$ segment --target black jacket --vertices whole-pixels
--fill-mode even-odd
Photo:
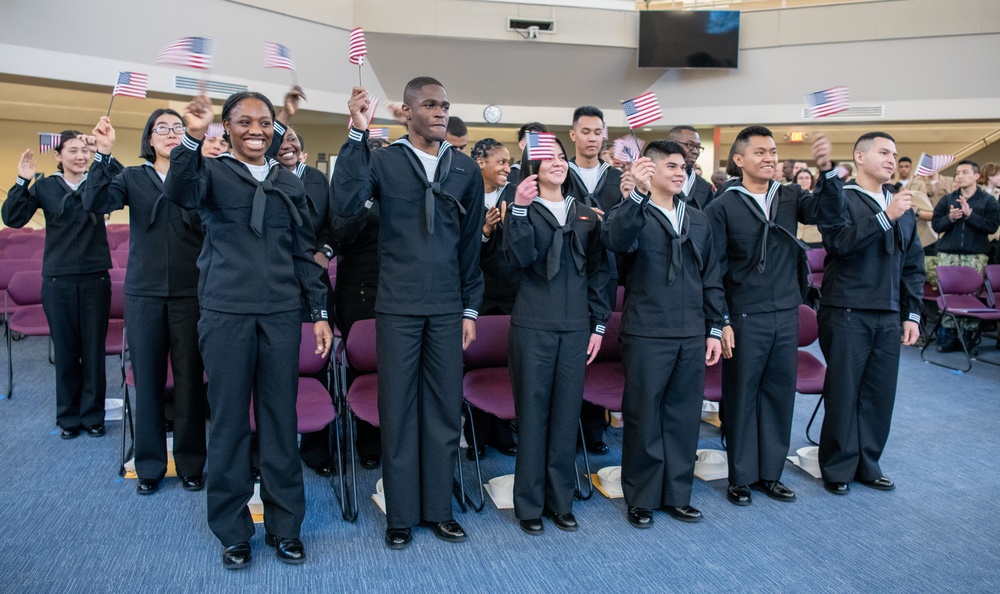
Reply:
[[[896,221],[891,221],[879,204],[864,192],[852,181],[845,185],[834,170],[819,174],[815,194],[823,201],[843,201],[842,215],[820,226],[826,255],[820,305],[826,306],[899,312],[903,321],[919,322],[923,303],[924,253],[916,229],[916,218],[910,210]],[[891,200],[891,193],[884,189],[885,200]]]
[[[19,177],[9,191],[1,211],[4,224],[10,227],[19,228],[27,224],[39,208],[43,210],[46,226],[42,276],[80,275],[107,271],[112,266],[103,217],[84,211],[82,197],[88,183],[86,174],[75,192],[64,181],[60,173],[37,180],[31,187],[29,180]],[[117,174],[121,169],[121,164],[112,163],[112,173]]]
[[[694,184],[689,195],[684,196],[685,202],[703,211],[705,210],[714,197],[714,193],[711,184],[700,176],[696,174]]]
[[[435,181],[429,182],[407,136],[374,153],[367,147],[367,133],[352,128],[339,154],[333,177],[331,205],[334,216],[350,218],[364,211],[366,201],[373,199],[379,203],[379,287],[375,311],[398,315],[435,315],[462,312],[464,318],[475,319],[482,301],[483,281],[479,263],[483,214],[483,183],[479,167],[471,158],[457,151],[451,151],[449,142],[440,143]]]
[[[745,190],[741,179],[716,197],[706,209],[721,266],[729,314],[770,312],[793,308],[801,304],[807,287],[806,278],[808,271],[805,255],[806,246],[796,238],[797,223],[816,224],[840,215],[840,202],[823,201],[794,184],[784,186],[772,180],[769,185],[770,216],[766,218],[754,199],[744,194]]]
[[[529,207],[512,206],[506,217],[504,249],[511,264],[523,271],[511,319],[512,324],[535,329],[559,331],[581,331],[589,328],[590,332],[603,335],[610,312],[606,294],[608,278],[607,252],[600,240],[600,222],[595,211],[568,196],[566,225],[561,227],[538,197]],[[561,242],[555,248],[554,241]]]
[[[333,243],[330,219],[330,208],[329,204],[330,198],[329,183],[325,174],[316,168],[300,163],[295,168],[293,172],[303,183],[313,229],[316,235],[316,251],[321,251],[325,245],[332,247]]]
[[[967,201],[972,211],[969,217],[951,221],[948,216],[951,206],[960,208],[958,200],[962,191],[958,190],[942,197],[934,209],[932,223],[933,230],[942,235],[936,244],[938,252],[958,254],[989,254],[990,248],[989,235],[995,232],[1000,224],[1000,206],[997,199],[978,187],[976,193]]]
[[[721,275],[709,224],[704,213],[684,203],[681,196],[675,197],[674,202],[682,233],[678,234],[662,212],[650,203],[650,197],[633,190],[629,198],[609,212],[602,227],[602,235],[605,245],[613,251],[623,256],[623,268],[627,269],[621,331],[628,335],[652,337],[686,337],[705,336],[721,338],[723,320],[724,298]]]
[[[484,302],[503,303],[507,312],[513,306],[520,279],[520,270],[509,263],[503,250],[504,222],[502,221],[496,225],[492,234],[488,237],[483,236],[482,241],[480,263],[484,278]],[[502,210],[506,203],[508,211],[507,216],[512,205],[517,186],[507,183],[501,192],[496,205]]]
[[[196,263],[202,248],[204,236],[200,219],[196,211],[184,209],[166,198],[163,191],[163,184],[151,163],[127,168],[116,175],[113,156],[96,153],[82,199],[84,210],[104,215],[128,206],[130,223],[129,256],[124,288],[129,295],[160,297],[197,297],[199,272]]]
[[[250,173],[246,166],[226,152],[215,159],[202,158],[201,143],[185,134],[180,145],[171,151],[171,168],[164,185],[164,195],[184,208],[197,208],[204,226],[205,239],[199,259],[199,298],[201,308],[230,313],[264,314],[299,310],[304,298],[314,321],[327,319],[326,288],[320,280],[319,266],[313,258],[315,241],[303,185],[295,175],[269,159],[269,172],[265,182],[258,182]]]

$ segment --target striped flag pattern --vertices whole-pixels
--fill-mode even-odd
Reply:
[[[640,140],[633,136],[626,136],[613,140],[614,154],[614,159],[625,162],[633,162],[641,156],[642,147],[644,143]]]
[[[929,176],[949,165],[955,159],[954,155],[929,155],[922,153],[916,169],[915,175],[920,176]]]
[[[354,65],[363,65],[367,51],[363,28],[356,28],[351,30],[349,37],[349,55],[348,53],[349,62]]]
[[[818,118],[827,116],[845,111],[849,108],[849,92],[847,86],[840,86],[812,93],[806,96],[806,109],[808,117],[813,118]]]
[[[621,102],[630,128],[633,129],[647,125],[662,118],[662,111],[654,92],[648,92],[629,100]]]
[[[556,137],[555,133],[545,132],[528,132],[526,135],[527,139],[526,148],[529,160],[551,160],[555,158],[555,153],[557,148]]]
[[[609,139],[609,132],[607,124],[603,124],[602,137],[602,139],[606,141],[607,140]]]
[[[113,90],[113,96],[125,96],[142,99],[146,98],[146,94],[148,86],[148,75],[134,72],[123,71],[119,73],[117,81]]]
[[[53,150],[59,145],[61,138],[61,133],[39,133],[39,153],[44,154]]]
[[[264,68],[278,68],[282,69],[295,70],[295,66],[291,56],[290,50],[282,44],[270,42],[265,42],[265,51]]]
[[[369,139],[376,139],[380,138],[387,139],[389,138],[389,128],[382,127],[378,128],[369,128]]]
[[[212,61],[212,50],[213,42],[210,38],[202,37],[185,37],[170,44],[161,51],[157,58],[157,63],[170,64],[197,69],[210,69]]]
[[[222,137],[224,133],[224,128],[223,124],[215,122],[209,125],[204,138],[209,138]]]

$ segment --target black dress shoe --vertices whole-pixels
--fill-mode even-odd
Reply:
[[[677,520],[690,523],[696,523],[702,521],[703,515],[699,510],[689,505],[681,506],[667,506],[665,505],[660,508],[672,517]]]
[[[139,479],[136,489],[137,494],[142,495],[149,495],[157,492],[159,488],[159,480],[153,479]]]
[[[64,428],[60,433],[60,438],[66,440],[75,438],[79,436],[80,432],[80,427],[74,428]]]
[[[306,558],[306,554],[302,542],[297,538],[286,538],[266,533],[265,538],[265,544],[276,549],[276,556],[280,562],[290,564],[300,564],[305,562]]]
[[[321,477],[328,477],[332,476],[332,470],[331,465],[328,464],[312,468],[317,475]]]
[[[385,534],[385,544],[391,549],[403,549],[410,545],[412,541],[412,532],[411,528],[387,528]]]
[[[96,424],[98,425],[93,425],[86,428],[87,436],[94,437],[103,437],[105,434],[105,428],[103,424]]]
[[[570,532],[574,532],[578,530],[578,524],[572,512],[570,512],[563,514],[545,510],[544,515],[550,519],[559,529]]]
[[[373,455],[371,456],[365,456],[361,458],[361,463],[363,468],[368,469],[372,469],[377,468],[380,464],[380,455]]]
[[[749,486],[735,486],[730,484],[727,489],[727,499],[736,506],[749,506],[752,502],[752,495]]]
[[[468,460],[472,461],[476,460],[476,449],[470,446],[466,451],[466,456]],[[479,459],[483,459],[486,455],[486,447],[481,445],[478,449],[478,455]]]
[[[518,448],[516,444],[513,444],[502,448],[498,448],[498,450],[502,455],[513,457],[517,455]]]
[[[199,474],[197,475],[181,476],[182,486],[185,490],[194,492],[202,490],[204,487],[204,482],[203,475]]]
[[[876,490],[889,491],[894,490],[896,487],[892,480],[884,476],[870,481],[858,479],[858,482],[863,485]]]
[[[225,569],[239,569],[250,566],[252,562],[252,554],[249,542],[245,541],[234,545],[223,547],[222,562]]]
[[[537,519],[519,520],[520,528],[526,533],[530,535],[541,535],[544,531],[544,527],[541,518],[535,518]]]
[[[787,502],[792,502],[796,500],[795,493],[779,481],[767,481],[761,480],[755,486],[765,493],[769,497],[778,501]]]
[[[850,491],[850,487],[848,483],[844,482],[824,482],[824,488],[831,493],[838,495],[847,495]]]
[[[587,444],[586,449],[590,454],[599,455],[607,454],[609,451],[609,447],[605,442],[601,441],[596,442]]]
[[[632,506],[628,506],[627,511],[627,517],[628,521],[633,527],[643,529],[652,527],[653,523],[653,517],[650,509]]]
[[[435,536],[443,541],[456,543],[465,541],[468,537],[461,525],[456,521],[452,519],[437,523],[429,522],[422,522],[421,525],[431,528]]]

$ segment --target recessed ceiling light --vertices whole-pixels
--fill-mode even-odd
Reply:
[[[643,128],[643,131],[646,132],[651,132],[654,130],[651,128]]]

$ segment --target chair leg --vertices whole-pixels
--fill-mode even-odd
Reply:
[[[5,339],[8,362],[8,387],[6,397],[8,400],[12,399],[13,389],[13,367],[12,362],[13,358],[12,349],[12,331],[9,326],[9,323],[5,327],[5,331],[6,341]]]
[[[806,436],[808,441],[814,445],[818,446],[820,444],[810,437],[810,430],[815,420],[821,405],[824,399],[823,393],[820,396],[817,402],[813,412],[807,425],[806,432]]]
[[[591,475],[591,470],[582,421],[579,421],[578,423],[585,465],[587,490],[585,496],[582,487],[580,477],[581,475],[576,457],[574,460],[576,489],[575,487],[574,497],[578,500],[583,501],[589,500],[593,495],[594,490]]]
[[[921,350],[921,359],[928,363],[956,371],[967,372],[972,368],[972,361],[962,333],[959,328],[958,318],[953,314],[947,311],[942,311],[931,332],[925,340],[925,344]],[[948,316],[954,322],[962,349],[966,359],[966,368],[955,367],[930,359],[925,356],[925,352],[930,345],[930,337],[935,335],[945,316]]]
[[[477,481],[480,497],[478,505],[465,493],[464,475],[461,458],[461,448],[459,448],[458,465],[459,479],[459,483],[455,485],[455,493],[459,500],[459,504],[464,514],[466,505],[477,513],[482,511],[485,506],[485,495],[479,455],[478,456],[477,438],[474,425],[471,424],[472,444],[469,444],[474,454]],[[471,406],[468,402],[464,402],[466,412],[467,422],[472,423],[472,410]]]
[[[349,461],[351,466],[351,491],[347,490],[342,481],[342,492],[345,496],[343,517],[350,522],[356,521],[359,511],[357,485],[357,477],[355,459],[356,456],[354,424],[356,416],[352,412],[348,412],[345,416],[346,433],[345,438],[346,459],[344,465]],[[343,474],[346,480],[347,471],[345,467]]]
[[[134,450],[134,430],[128,385],[126,383],[123,396],[122,421],[121,452],[121,459],[118,473],[120,477],[125,477],[125,465]],[[131,436],[131,444],[126,450],[126,425],[128,428],[128,432]]]

